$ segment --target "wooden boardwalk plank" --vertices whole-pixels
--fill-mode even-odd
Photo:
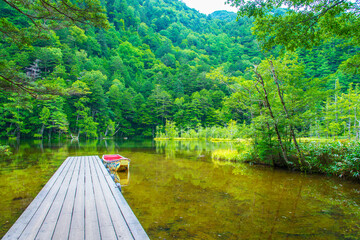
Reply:
[[[79,158],[75,157],[71,160],[78,162],[75,168],[74,169],[74,175],[70,184],[68,188],[68,194],[67,194],[62,207],[60,215],[56,224],[53,236],[53,239],[67,239],[69,234],[72,214],[77,186],[79,175],[80,167],[80,163]]]
[[[71,224],[70,228],[69,239],[84,239],[85,217],[85,193],[84,191],[85,179],[84,164],[86,160],[85,157],[81,157],[77,160],[81,162],[80,163],[79,175],[77,184],[77,188],[75,196],[74,205],[72,215]]]
[[[106,198],[106,203],[109,210],[110,216],[111,217],[115,232],[118,239],[134,239],[131,232],[128,227],[126,222],[123,217],[121,210],[118,206],[112,193],[110,187],[107,182],[105,176],[99,166],[95,168],[101,186],[102,186],[102,190],[104,194],[104,196],[110,196]],[[90,157],[93,162],[92,166],[93,165],[96,166],[98,165],[96,157]]]
[[[78,163],[80,162],[72,160],[72,165],[69,166],[69,170],[63,182],[60,187],[59,191],[53,203],[52,204],[50,209],[36,237],[36,239],[51,239],[52,236],[63,205],[65,197],[66,197],[69,187],[71,181],[74,176],[75,170]]]
[[[34,239],[37,234],[37,231],[34,231],[34,228],[38,230],[41,226],[50,209],[51,206],[59,191],[60,187],[63,183],[68,172],[73,163],[71,162],[61,173],[52,187],[49,191],[47,195],[44,199],[40,206],[29,222],[20,236],[19,239],[25,239],[23,240],[30,239]]]
[[[128,204],[111,177],[108,173],[105,167],[102,163],[100,158],[97,156],[95,156],[95,159],[98,165],[98,167],[103,173],[111,191],[113,196],[114,197],[117,204],[132,234],[135,239],[149,239],[146,233],[133,212]]]
[[[117,239],[111,217],[110,218],[110,213],[106,203],[105,198],[110,196],[104,196],[102,190],[102,186],[100,185],[99,178],[96,171],[95,166],[94,164],[90,164],[90,169],[92,177],[93,182],[94,190],[97,194],[95,196],[95,201],[97,209],[99,222],[100,229],[101,239]]]
[[[13,225],[5,235],[2,239],[7,240],[7,239],[11,240],[19,238],[22,232],[36,212],[41,204],[42,203],[52,187],[64,169],[66,169],[67,165],[71,163],[70,158],[67,158],[64,162],[54,174],[43,188],[26,209],[21,216]]]
[[[67,158],[29,206],[2,239],[110,239],[149,239],[146,233],[123,197],[110,175],[105,168],[98,156],[84,156],[80,157],[71,157]]]
[[[90,169],[90,166],[91,162],[89,161],[85,161],[85,200],[86,198],[85,205],[85,239],[90,239],[88,240],[96,239],[100,239],[100,231],[97,211],[96,207],[95,200],[92,176]]]

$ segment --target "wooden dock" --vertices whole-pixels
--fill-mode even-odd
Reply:
[[[68,157],[6,234],[2,239],[47,239],[74,239],[78,240],[85,239],[149,239],[147,235],[118,188],[98,156],[83,156],[79,157]]]

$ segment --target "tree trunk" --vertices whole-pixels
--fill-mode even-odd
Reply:
[[[106,137],[108,133],[108,128],[107,126],[105,133],[104,132],[104,137]]]
[[[264,94],[264,104],[268,109],[270,117],[272,118],[274,123],[274,127],[278,140],[282,153],[284,160],[287,165],[290,165],[287,155],[286,150],[283,143],[280,133],[278,129],[278,124],[277,126],[276,120],[273,114],[270,103],[269,103],[267,90],[266,90],[264,82],[262,77],[257,71],[257,66],[255,66],[254,72],[257,76],[257,79],[260,84],[262,87]]]
[[[269,60],[274,81],[277,87],[278,95],[279,97],[285,113],[289,123],[289,127],[290,133],[294,143],[296,149],[298,153],[299,160],[299,164],[302,165],[303,161],[303,155],[297,142],[296,137],[293,126],[291,123],[291,120],[287,109],[284,101],[283,96],[280,89],[278,77],[277,77],[273,64],[271,60]]]
[[[326,138],[329,138],[329,122],[326,118],[325,120],[326,128]],[[327,100],[326,107],[326,117],[328,114],[329,100]]]
[[[338,123],[338,115],[337,100],[337,80],[335,80],[335,95],[334,99],[335,109],[336,123]]]
[[[120,127],[119,127],[120,123],[115,127],[115,129],[113,136],[116,136],[114,135],[118,133],[117,132],[122,128]],[[119,128],[117,129],[116,129],[118,126]]]
[[[319,121],[316,121],[317,129],[317,138],[320,138],[320,126]]]
[[[350,142],[351,138],[351,118],[350,113],[351,115],[351,110],[349,110],[349,121],[348,126],[349,124],[348,129],[348,139]]]
[[[20,133],[21,135],[20,131],[19,126],[17,129],[17,139],[20,139]]]
[[[41,136],[42,140],[43,139],[43,135],[45,127],[45,124],[43,124],[40,132]]]
[[[268,128],[269,136],[269,141],[271,147],[272,145],[272,141],[270,131],[270,126],[268,122],[266,122],[267,128]],[[275,166],[274,156],[272,154],[271,156],[271,160],[272,166]]]
[[[357,120],[357,109],[355,106],[354,112],[355,110],[354,115],[354,126],[355,136],[355,140],[356,140],[360,139],[358,137],[358,133],[356,124]]]

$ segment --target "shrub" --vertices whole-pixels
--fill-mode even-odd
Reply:
[[[12,154],[10,150],[10,147],[7,145],[0,145],[0,156],[8,156]]]
[[[309,143],[302,143],[301,146],[303,152],[306,160],[309,165],[309,170],[317,172],[327,173],[341,177],[348,176],[355,178],[360,179],[360,143],[352,141],[352,142],[343,143],[337,140],[336,142],[318,143],[313,142]]]

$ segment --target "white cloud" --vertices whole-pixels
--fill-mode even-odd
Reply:
[[[237,9],[233,7],[232,8],[229,4],[225,4],[225,1],[227,0],[182,0],[188,7],[193,8],[204,14],[209,14],[215,11],[220,10],[225,10],[235,12],[237,12]]]

